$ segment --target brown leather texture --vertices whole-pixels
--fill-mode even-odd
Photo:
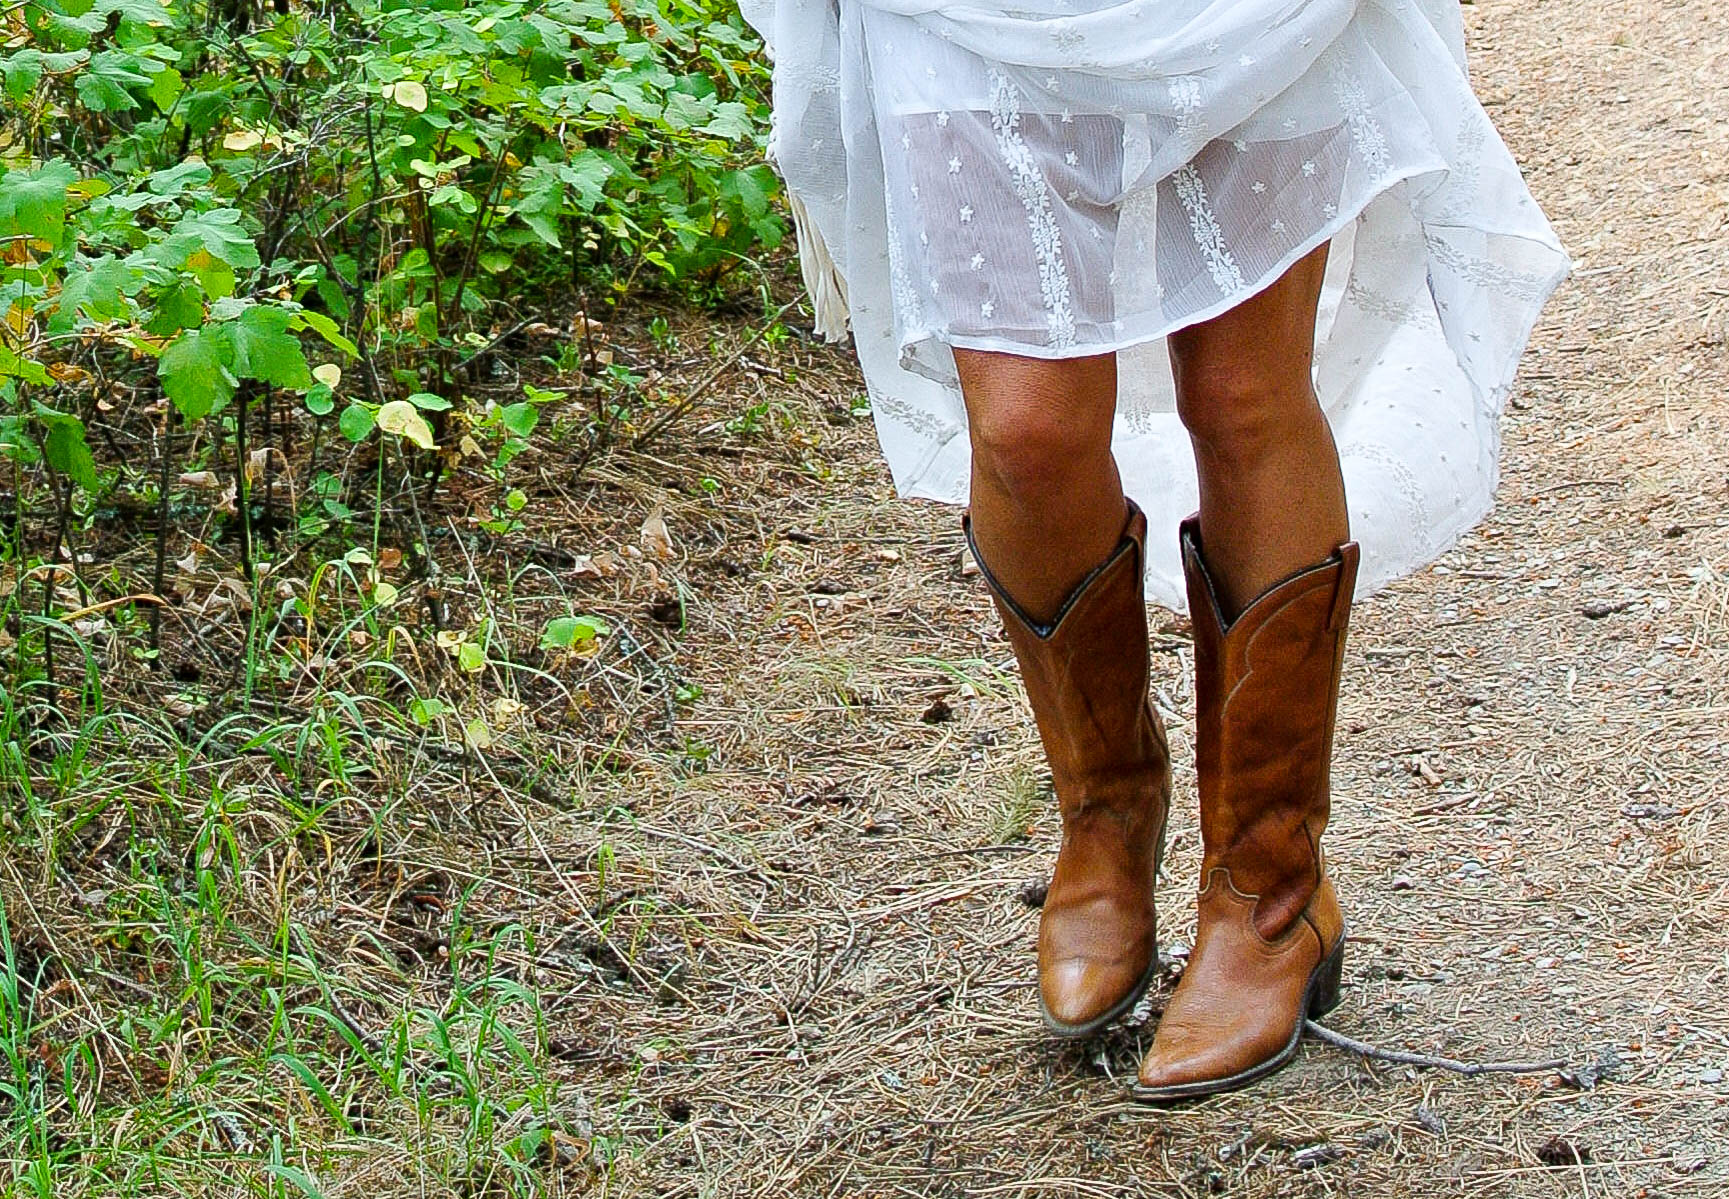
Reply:
[[[1343,937],[1343,918],[1326,875],[1320,842],[1329,818],[1331,753],[1341,664],[1359,556],[1356,543],[1344,543],[1329,560],[1272,586],[1227,626],[1202,556],[1197,522],[1191,517],[1181,533],[1195,643],[1197,771],[1204,858],[1196,945],[1141,1070],[1140,1087],[1154,1089],[1228,1079],[1269,1062],[1287,1049],[1306,1014],[1305,996],[1318,971]]]
[[[1180,1087],[1230,1078],[1279,1056],[1305,1013],[1305,992],[1324,957],[1336,944],[1343,923],[1329,884],[1316,893],[1314,908],[1335,930],[1327,942],[1308,920],[1299,920],[1274,942],[1260,936],[1252,917],[1257,901],[1233,887],[1228,869],[1215,869],[1200,895],[1197,939],[1184,974],[1156,1030],[1154,1046],[1141,1067],[1138,1081],[1143,1088]]]
[[[1151,703],[1147,620],[1143,589],[1145,518],[1133,505],[1118,549],[1077,588],[1048,626],[1029,620],[980,561],[1015,651],[1050,768],[1062,818],[1063,839],[1043,908],[1038,945],[1041,998],[1047,1019],[1061,1031],[1085,1030],[1139,994],[1156,961],[1155,881],[1169,807],[1170,765],[1164,729]]]

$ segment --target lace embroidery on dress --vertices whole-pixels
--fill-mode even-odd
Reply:
[[[1201,81],[1193,76],[1179,76],[1169,81],[1168,92],[1176,113],[1176,136],[1183,144],[1188,145],[1195,139],[1201,120]]]
[[[1353,276],[1346,285],[1345,297],[1355,309],[1393,325],[1420,322],[1423,308],[1416,304],[1394,300],[1365,286],[1359,279]]]
[[[906,267],[899,237],[890,235],[887,242],[887,250],[892,298],[896,319],[903,329],[923,328],[922,302]],[[886,205],[889,228],[898,228],[896,206],[890,203]]]
[[[1177,195],[1188,216],[1194,239],[1205,257],[1209,272],[1215,284],[1222,293],[1228,294],[1245,286],[1245,281],[1229,249],[1198,170],[1191,162],[1175,172],[1172,178]]]
[[[1043,172],[1020,134],[1021,113],[1018,90],[1005,74],[991,71],[991,122],[1001,157],[1009,170],[1013,188],[1025,208],[1050,334],[1050,345],[1065,349],[1075,343],[1075,324],[1071,304],[1069,279],[1063,256],[1062,239]]]
[[[873,411],[912,431],[920,434],[939,445],[963,433],[962,428],[923,408],[916,407],[886,392],[870,390],[870,398]]]
[[[1386,138],[1372,111],[1362,82],[1339,62],[1336,56],[1329,56],[1329,72],[1352,138],[1353,149],[1372,173],[1377,177],[1386,173],[1391,165],[1391,157]]]
[[[1492,260],[1463,252],[1453,243],[1430,233],[1426,239],[1428,250],[1434,261],[1469,283],[1494,290],[1510,298],[1531,302],[1539,301],[1548,294],[1549,285],[1547,281]]]

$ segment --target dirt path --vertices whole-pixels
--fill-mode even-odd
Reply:
[[[1574,1076],[1494,1080],[1376,1067],[1312,1044],[1295,1067],[1258,1089],[1177,1112],[1139,1110],[1123,1094],[1151,1022],[1079,1051],[1041,1037],[1031,988],[1034,916],[1020,896],[1047,869],[1056,829],[1004,642],[974,580],[962,580],[953,513],[894,503],[868,436],[855,425],[812,454],[830,477],[809,481],[753,461],[756,527],[714,534],[762,553],[762,571],[693,601],[679,665],[709,689],[683,729],[711,765],[644,801],[640,783],[594,785],[589,809],[630,802],[641,826],[607,826],[620,881],[685,914],[679,941],[634,924],[695,1005],[647,1009],[628,993],[579,1005],[610,1028],[607,1052],[618,1073],[597,1095],[597,1123],[639,1148],[618,1166],[613,1193],[716,1195],[1701,1195],[1729,1193],[1729,979],[1724,667],[1729,645],[1729,16],[1716,0],[1496,0],[1467,7],[1478,84],[1581,268],[1541,325],[1506,427],[1505,483],[1498,513],[1434,570],[1363,607],[1347,670],[1331,853],[1356,931],[1337,1028],[1384,1045],[1471,1058],[1567,1056]],[[1175,627],[1159,635],[1156,671],[1181,763],[1189,759],[1187,643]],[[1164,912],[1178,939],[1192,931],[1193,819],[1180,818]],[[769,392],[808,416],[814,403],[769,379]],[[585,842],[594,832],[574,824],[547,834]]]
[[[649,451],[587,458],[582,436],[536,442],[501,480],[472,463],[452,471],[417,534],[438,572],[410,579],[402,545],[372,547],[405,590],[360,606],[355,571],[309,567],[312,616],[246,624],[226,552],[179,528],[169,557],[186,576],[159,672],[103,641],[107,711],[65,688],[53,719],[33,711],[0,816],[0,1089],[20,1096],[0,1176],[20,1194],[431,1196],[805,1197],[1450,1196],[1729,1196],[1729,814],[1729,348],[1729,14],[1721,0],[1479,0],[1466,8],[1480,88],[1580,266],[1541,325],[1508,418],[1501,506],[1441,564],[1361,607],[1348,660],[1329,855],[1354,931],[1335,1028],[1384,1046],[1469,1059],[1565,1057],[1566,1074],[1468,1079],[1370,1063],[1318,1044],[1260,1088],[1169,1112],[1130,1104],[1126,1089],[1171,979],[1130,1025],[1079,1049],[1046,1038],[1035,1009],[1033,890],[1047,876],[1059,829],[1009,649],[977,579],[963,577],[957,513],[895,500],[846,355],[775,333],[731,360],[745,326],[611,313],[603,351],[675,394],[721,363],[718,388]],[[1161,924],[1176,957],[1190,936],[1196,859],[1186,625],[1156,621],[1154,675],[1179,762],[1179,809]],[[549,367],[551,325],[501,352],[499,395]],[[540,642],[549,617],[601,616],[578,652]],[[148,577],[144,544],[122,529],[115,579]],[[281,687],[224,695],[240,664],[280,673]],[[546,419],[582,431],[581,377],[558,378],[572,402]],[[277,605],[308,584],[286,568],[269,576]]]

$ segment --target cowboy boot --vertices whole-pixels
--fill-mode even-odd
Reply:
[[[1318,844],[1329,818],[1329,770],[1341,665],[1358,563],[1358,546],[1347,541],[1327,560],[1272,587],[1227,625],[1201,552],[1198,521],[1192,517],[1182,526],[1182,547],[1194,635],[1197,715],[1196,734],[1203,858],[1196,944],[1139,1072],[1135,1098],[1158,1103],[1238,1088],[1281,1067],[1295,1055],[1306,1018],[1321,1016],[1339,1002],[1345,924]]]
[[[1089,1036],[1134,1005],[1150,983],[1158,965],[1154,892],[1169,806],[1170,764],[1164,729],[1150,701],[1148,632],[1143,594],[1145,517],[1130,501],[1127,526],[1118,548],[1083,580],[1048,624],[1035,621],[1007,594],[978,553],[968,518],[965,532],[1014,647],[1052,775],[1062,819],[1063,839],[1042,912],[1038,943],[1041,1008],[1047,1027],[1062,1036]]]

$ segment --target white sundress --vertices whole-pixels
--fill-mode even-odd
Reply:
[[[969,485],[969,444],[951,348],[969,347],[1051,358],[1119,352],[1119,391],[1113,445],[1126,488],[1149,515],[1149,595],[1180,611],[1185,599],[1175,530],[1198,496],[1190,443],[1177,418],[1164,336],[1238,305],[1325,241],[1332,244],[1317,331],[1315,382],[1341,452],[1353,533],[1363,548],[1359,596],[1434,559],[1489,510],[1497,480],[1498,418],[1539,309],[1568,269],[1568,259],[1467,81],[1459,0],[742,0],[742,12],[766,39],[774,64],[773,157],[788,184],[819,333],[855,339],[883,449],[902,494],[964,503]]]

